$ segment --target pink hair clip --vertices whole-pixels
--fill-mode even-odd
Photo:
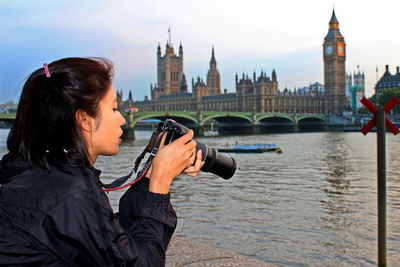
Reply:
[[[45,63],[43,64],[47,79],[48,78],[51,76],[48,68],[47,63]]]

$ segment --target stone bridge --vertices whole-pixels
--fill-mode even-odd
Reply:
[[[196,135],[200,136],[204,135],[204,129],[205,125],[213,124],[217,126],[220,133],[228,132],[232,131],[236,132],[255,133],[259,132],[263,127],[286,127],[317,126],[328,125],[328,119],[326,114],[298,114],[276,113],[262,113],[240,112],[221,112],[201,111],[197,112],[165,111],[160,112],[135,112],[123,113],[123,114],[127,121],[127,130],[128,138],[134,139],[134,132],[135,126],[138,122],[151,119],[164,120],[168,118],[172,119],[186,126],[195,130]]]
[[[122,113],[127,122],[124,130],[126,138],[131,139],[135,139],[135,126],[138,122],[151,119],[164,120],[168,118],[172,119],[186,126],[195,130],[196,135],[200,136],[204,135],[204,127],[211,124],[217,126],[220,133],[234,132],[251,133],[257,133],[262,129],[266,127],[275,127],[273,128],[286,127],[319,126],[327,125],[329,120],[328,116],[324,114],[316,114],[264,113],[238,112],[220,112],[202,111],[196,112],[190,111],[186,112],[180,111],[165,111],[163,112],[136,112]],[[0,126],[10,126],[15,119],[16,113],[4,114],[0,114]]]

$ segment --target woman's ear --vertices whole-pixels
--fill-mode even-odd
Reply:
[[[93,120],[84,110],[80,109],[78,109],[75,113],[75,119],[77,123],[81,128],[83,131],[90,132],[92,129],[92,120]]]

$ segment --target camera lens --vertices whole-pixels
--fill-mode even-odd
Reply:
[[[230,157],[220,154],[213,148],[201,143],[196,140],[197,144],[196,151],[202,150],[202,159],[205,163],[201,170],[205,172],[210,172],[219,176],[225,179],[230,179],[234,174],[236,170],[237,165],[236,160]],[[184,135],[189,129],[185,126],[178,123],[171,119],[167,119],[159,124],[158,128],[163,131],[167,131],[168,132],[167,136],[165,140],[165,144],[168,144]]]
[[[234,174],[236,170],[236,160],[232,158],[219,153],[213,148],[201,143],[197,141],[197,145],[196,150],[202,150],[202,158],[205,163],[201,170],[205,172],[210,172],[219,176],[225,179],[230,179]]]

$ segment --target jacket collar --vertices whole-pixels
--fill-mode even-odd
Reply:
[[[9,154],[4,155],[0,162],[0,184],[4,184],[10,182],[14,176],[18,175],[31,168],[32,168],[26,160],[19,156],[16,156],[11,153],[7,153]],[[101,171],[95,168],[81,165],[69,165],[60,163],[56,168],[61,170],[78,176],[83,172],[89,173],[89,176],[93,177],[98,181]],[[50,168],[55,168],[55,166],[50,166]]]
[[[12,179],[11,178],[23,172],[29,168],[29,165],[27,161],[20,157],[17,157],[10,153],[6,154],[6,156],[5,154],[0,162],[0,184],[3,184],[8,182]]]

